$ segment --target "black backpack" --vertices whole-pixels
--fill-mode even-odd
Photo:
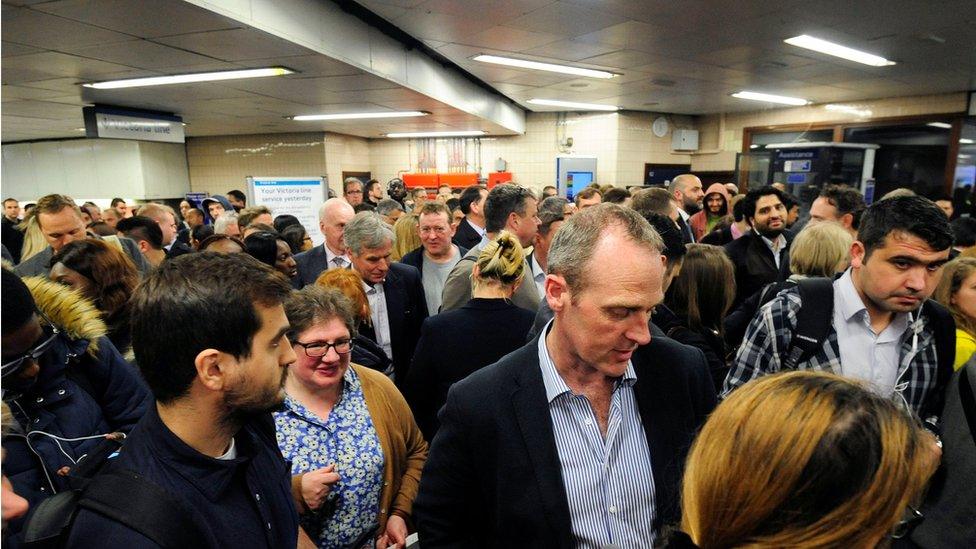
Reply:
[[[181,549],[198,545],[203,537],[197,525],[189,516],[180,502],[160,486],[136,473],[119,467],[112,467],[110,458],[121,448],[123,442],[107,439],[79,462],[68,475],[69,488],[42,501],[29,515],[21,533],[23,547],[35,549],[61,548],[65,546],[70,535],[72,524],[80,509],[91,510],[133,529],[164,548]]]
[[[798,280],[796,284],[801,298],[801,307],[797,313],[797,323],[783,362],[783,369],[793,370],[798,365],[810,359],[823,345],[827,338],[832,325],[833,315],[833,280],[828,278],[810,278]],[[955,348],[955,323],[949,312],[940,305],[930,300],[925,300],[920,314],[926,315],[931,324],[935,339],[938,361],[935,397],[929,402],[921,415],[922,419],[941,415],[944,399],[944,390],[954,372]]]

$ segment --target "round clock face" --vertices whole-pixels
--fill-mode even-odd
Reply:
[[[665,117],[659,117],[654,120],[652,126],[652,130],[655,136],[659,137],[663,137],[667,134],[669,127],[668,123]]]

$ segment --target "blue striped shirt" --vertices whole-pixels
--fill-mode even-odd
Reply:
[[[655,491],[647,440],[638,410],[633,387],[637,375],[631,362],[622,378],[617,381],[612,395],[606,439],[601,433],[596,415],[585,396],[573,392],[558,373],[545,344],[548,325],[539,339],[538,351],[564,486],[568,501],[575,545],[582,548],[631,547],[651,547],[654,541]]]

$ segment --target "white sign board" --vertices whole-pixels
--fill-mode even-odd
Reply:
[[[185,143],[184,125],[179,117],[148,114],[142,117],[139,113],[110,109],[100,110],[96,107],[87,107],[84,112],[86,129],[86,136],[91,137],[177,143]]]
[[[319,229],[318,210],[328,195],[328,187],[324,177],[248,177],[248,205],[264,205],[271,209],[274,216],[289,214],[298,218],[315,245],[324,243],[324,237]]]

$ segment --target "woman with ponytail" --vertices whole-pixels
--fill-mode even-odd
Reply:
[[[461,308],[427,318],[423,324],[421,334],[404,387],[407,400],[426,439],[431,441],[438,427],[437,413],[446,401],[447,393],[451,385],[524,345],[526,337],[534,319],[534,312],[517,307],[511,301],[511,297],[524,279],[525,254],[517,238],[509,233],[503,232],[485,246],[478,258],[472,272],[472,299]]]

